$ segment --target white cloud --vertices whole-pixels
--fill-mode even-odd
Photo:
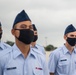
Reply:
[[[46,41],[45,43],[45,37],[47,37],[47,44],[52,44],[56,46],[60,46],[64,42],[63,37],[64,31],[67,26],[72,23],[72,25],[73,23],[75,27],[76,25],[76,3],[75,5],[76,1],[74,0],[23,0],[25,1],[19,0],[11,0],[13,1],[8,0],[4,1],[6,0],[0,0],[0,21],[2,22],[3,28],[4,33],[3,36],[2,40],[4,41],[9,40],[13,40],[14,42],[14,38],[11,33],[11,30],[14,19],[18,12],[19,13],[22,9],[26,9],[25,10],[28,14],[30,17],[32,21],[32,23],[35,23],[37,27],[39,35],[39,40],[37,42],[40,44],[45,45]]]

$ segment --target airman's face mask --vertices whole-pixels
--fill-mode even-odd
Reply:
[[[38,37],[38,35],[34,35],[34,39],[33,42],[37,41]]]
[[[2,37],[2,31],[0,34],[0,40]]]
[[[20,33],[19,37],[16,37],[17,39],[25,44],[31,44],[29,43],[33,42],[34,36],[34,32],[32,30],[28,29],[16,29],[14,30],[19,30],[20,32]]]
[[[73,38],[67,37],[67,40],[66,41],[70,44],[68,45],[75,46],[76,42],[76,38]]]

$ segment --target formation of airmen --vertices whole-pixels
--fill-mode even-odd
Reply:
[[[76,28],[71,24],[66,27],[64,34],[65,43],[63,44],[64,45],[51,52],[49,57],[49,61],[47,62],[45,57],[46,55],[46,53],[44,47],[37,44],[36,42],[38,39],[38,34],[37,29],[34,23],[33,25],[32,22],[28,15],[27,14],[23,9],[20,13],[19,12],[15,18],[12,28],[11,32],[15,39],[15,42],[13,46],[10,46],[2,42],[1,43],[2,34],[3,30],[2,29],[1,22],[0,25],[0,75],[76,75],[76,50],[75,46],[76,42]]]

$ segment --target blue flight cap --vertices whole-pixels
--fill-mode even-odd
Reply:
[[[66,35],[68,33],[76,31],[75,27],[71,24],[65,29],[65,31],[64,35]]]
[[[36,24],[32,24],[34,32],[35,31],[37,31],[37,29],[35,25]]]
[[[25,11],[23,9],[16,17],[14,21],[13,26],[14,28],[15,24],[16,24],[23,21],[31,21],[29,17]]]

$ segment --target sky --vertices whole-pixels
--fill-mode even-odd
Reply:
[[[76,0],[0,0],[0,20],[2,24],[3,33],[2,40],[4,42],[9,41],[13,41],[14,43],[14,38],[12,34],[11,33],[12,26],[15,18],[17,14],[23,10],[24,9],[25,11],[29,16],[32,21],[32,23],[36,25],[38,32],[38,38],[37,43],[43,46],[45,46],[51,44],[55,46],[56,47],[58,47],[64,44],[65,41],[63,37],[64,36],[64,32],[67,26],[71,24],[73,24],[76,28]]]

